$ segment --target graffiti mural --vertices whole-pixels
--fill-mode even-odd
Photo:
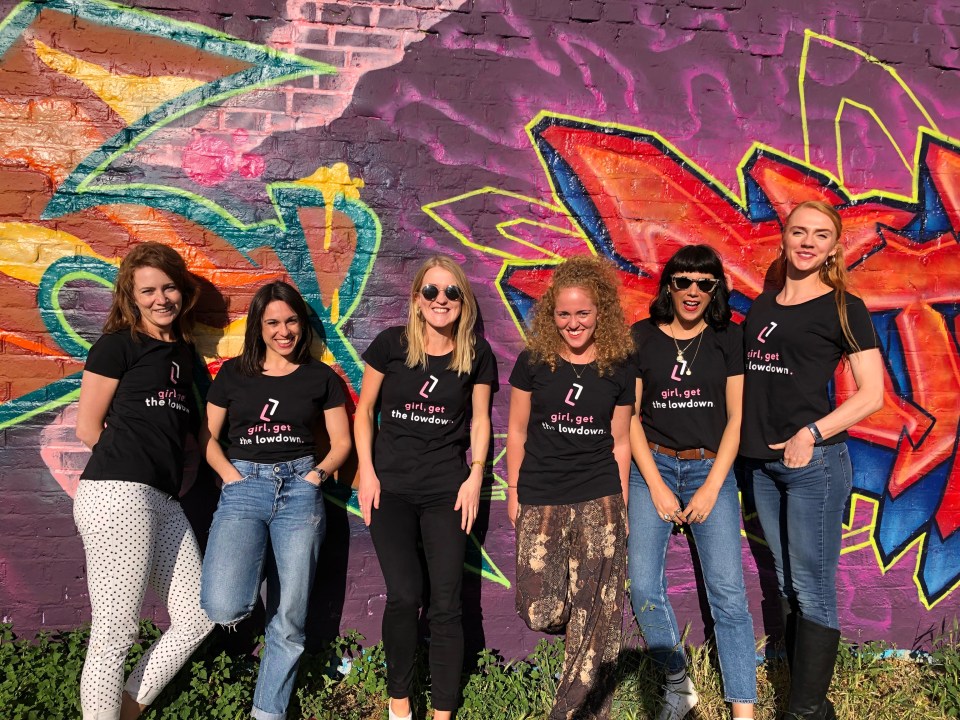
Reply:
[[[861,19],[831,0],[812,0],[802,12],[777,0],[760,9],[688,8],[680,0],[651,4],[613,1],[549,11],[537,0],[484,0],[409,4],[243,0],[228,12],[210,0],[167,12],[144,0],[127,7],[103,0],[40,0],[0,4],[0,478],[6,501],[0,512],[0,614],[21,632],[77,625],[88,617],[81,552],[69,501],[88,455],[73,436],[80,372],[104,318],[119,259],[136,243],[155,239],[179,250],[203,285],[197,351],[208,376],[239,351],[247,302],[261,282],[284,277],[299,287],[311,307],[324,355],[356,398],[363,369],[359,354],[382,328],[403,321],[408,279],[423,256],[440,251],[460,260],[476,288],[485,333],[499,359],[502,387],[522,344],[526,318],[556,265],[577,254],[605,255],[619,268],[629,319],[643,318],[663,262],[684,243],[709,242],[722,251],[730,270],[735,311],[741,318],[764,285],[785,210],[802,199],[825,198],[843,214],[854,291],[866,300],[881,338],[887,375],[884,410],[853,430],[855,482],[841,561],[841,617],[846,634],[922,645],[960,609],[960,427],[957,319],[960,302],[960,140],[953,76],[930,69],[957,67],[950,9],[901,10],[883,0]],[[494,404],[495,439],[481,520],[469,544],[467,601],[473,642],[521,656],[536,642],[513,611],[513,534],[505,515],[507,391]],[[318,616],[376,639],[384,600],[379,568],[348,483],[327,493],[341,523],[325,544]],[[772,631],[767,619],[769,572],[759,555],[758,524],[747,514],[743,552],[758,635]],[[676,537],[669,569],[675,604],[700,639],[703,624],[685,539]],[[183,500],[202,538],[216,492],[203,467]],[[851,378],[836,376],[835,397],[851,392]],[[913,54],[916,33],[925,33],[925,49]]]

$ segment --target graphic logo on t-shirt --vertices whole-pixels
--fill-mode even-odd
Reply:
[[[677,382],[681,382],[683,375],[689,375],[688,364],[686,360],[680,360],[674,367],[670,377]]]
[[[573,383],[567,394],[565,399],[565,403],[570,406],[575,406],[584,388],[581,384]],[[574,398],[571,400],[571,395]]]
[[[428,398],[435,388],[438,382],[438,378],[436,376],[430,375],[430,379],[425,382],[419,393],[423,398]]]
[[[778,323],[772,321],[761,330],[757,337],[757,340],[762,343],[765,343],[767,339],[773,331],[778,325]]]
[[[175,384],[179,381],[180,373],[180,367],[178,363],[172,360],[171,366],[171,370],[170,377],[171,383]]]
[[[268,401],[265,405],[261,413],[260,419],[268,423],[275,413],[279,405],[279,401],[268,398]]]

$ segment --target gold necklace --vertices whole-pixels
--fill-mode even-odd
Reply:
[[[705,322],[700,330],[694,338],[691,338],[689,343],[682,349],[672,331],[672,321],[667,327],[668,331],[677,351],[676,361],[687,366],[684,374],[688,376],[692,375],[691,367],[698,355],[702,339],[703,334],[707,326]],[[686,362],[684,354],[693,344],[695,340],[697,344],[693,358],[689,363]]]
[[[593,364],[593,361],[581,366],[582,368],[578,374],[576,367],[577,367],[573,362],[567,361],[572,371],[578,380],[579,380],[586,371],[589,366]]]

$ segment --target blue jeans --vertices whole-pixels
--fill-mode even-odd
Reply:
[[[230,626],[248,616],[254,608],[263,575],[267,581],[266,632],[251,715],[258,720],[284,720],[304,645],[306,614],[319,551],[326,529],[324,504],[321,489],[303,478],[313,467],[313,457],[304,457],[293,461],[264,464],[235,460],[232,465],[244,476],[241,480],[224,485],[212,525],[203,566],[201,589],[201,605],[212,622]]]
[[[752,478],[755,505],[765,538],[774,558],[780,594],[807,619],[830,628],[839,629],[836,594],[836,576],[841,546],[843,516],[852,485],[852,468],[846,443],[814,447],[811,461],[803,468],[787,468],[781,460],[768,461],[745,459],[747,478]]]
[[[726,702],[756,703],[756,655],[753,623],[748,606],[743,575],[740,527],[740,507],[735,479],[731,471],[723,484],[713,509],[703,523],[694,523],[689,526],[694,538],[713,620]],[[651,656],[669,672],[678,672],[685,668],[686,660],[681,637],[667,591],[666,554],[674,523],[665,521],[658,515],[647,486],[636,466],[631,464],[628,511],[629,521],[628,550],[631,603]],[[715,460],[685,460],[654,453],[654,458],[662,479],[684,506],[706,480]]]

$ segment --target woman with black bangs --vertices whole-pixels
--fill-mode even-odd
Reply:
[[[680,720],[699,702],[696,691],[687,674],[681,635],[668,597],[665,567],[668,542],[673,526],[688,525],[694,538],[714,623],[726,701],[732,705],[734,719],[752,718],[756,694],[756,653],[752,619],[748,608],[742,570],[739,495],[732,468],[739,446],[744,366],[742,330],[730,322],[729,293],[720,256],[707,244],[683,247],[667,263],[660,278],[658,294],[650,305],[650,317],[633,325],[637,369],[636,392],[638,406],[631,425],[631,448],[634,461],[630,474],[628,552],[631,602],[650,653],[666,672],[665,697],[659,720]]]
[[[300,656],[303,652],[308,604],[326,523],[321,484],[341,466],[352,448],[342,383],[331,368],[311,356],[312,331],[305,302],[293,286],[279,280],[260,287],[250,304],[242,355],[223,364],[207,396],[207,415],[200,439],[208,462],[224,483],[212,526],[203,567],[201,604],[211,621],[231,627],[250,614],[256,602],[262,578],[267,579],[266,630],[251,715],[258,720],[283,720],[295,684]],[[329,439],[329,451],[318,455],[314,431],[323,426]],[[218,439],[226,425],[228,445],[222,448]]]

